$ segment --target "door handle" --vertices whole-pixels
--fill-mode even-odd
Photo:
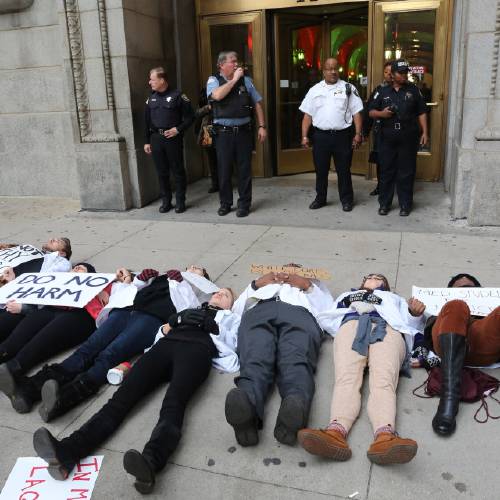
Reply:
[[[426,105],[430,107],[437,107],[439,104],[439,102],[427,102]]]

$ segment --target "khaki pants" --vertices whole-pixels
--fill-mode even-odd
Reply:
[[[374,431],[384,426],[390,425],[395,429],[396,405],[396,390],[399,378],[399,371],[405,357],[406,351],[405,342],[401,333],[386,325],[387,333],[383,341],[370,344],[367,357],[361,355],[352,349],[352,344],[355,337],[358,321],[354,320],[343,324],[337,333],[333,345],[335,378],[331,409],[331,420],[337,420],[348,432],[359,414],[361,406],[361,395],[360,390],[362,385],[364,369],[368,364],[369,370],[369,395],[367,407],[369,417]]]

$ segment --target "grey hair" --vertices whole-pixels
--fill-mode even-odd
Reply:
[[[233,51],[222,51],[218,54],[217,63],[217,67],[220,67],[226,60],[229,56],[234,55],[237,59],[238,55],[237,52]]]

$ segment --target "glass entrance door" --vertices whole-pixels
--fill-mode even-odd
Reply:
[[[325,5],[321,7],[294,8],[274,15],[275,53],[276,121],[277,135],[277,175],[314,171],[311,149],[301,149],[301,123],[303,115],[298,109],[308,90],[322,79],[322,63],[328,57],[336,57],[339,62],[341,78],[355,85],[363,99],[366,99],[368,82],[368,2]],[[368,145],[364,144],[353,156],[352,172],[366,174],[368,169]]]
[[[441,178],[443,154],[443,147],[445,139],[445,111],[449,60],[448,51],[448,24],[450,8],[450,0],[403,0],[405,1],[376,2],[374,21],[374,50],[373,79],[374,85],[382,80],[383,65],[385,61],[401,58],[408,60],[411,67],[410,80],[418,86],[427,103],[429,110],[428,116],[430,141],[428,146],[419,151],[417,161],[417,179],[435,181]]]

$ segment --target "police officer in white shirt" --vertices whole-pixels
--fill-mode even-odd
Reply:
[[[351,211],[353,207],[353,190],[350,169],[353,149],[358,148],[362,141],[362,119],[363,103],[355,87],[351,84],[339,79],[338,61],[332,57],[324,61],[323,72],[324,80],[313,86],[308,92],[299,108],[304,114],[302,125],[302,147],[309,147],[308,133],[311,125],[313,126],[313,156],[316,172],[316,197],[309,207],[311,209],[318,209],[326,205],[328,182],[328,175],[332,155],[334,160],[338,181],[339,195],[343,210],[347,212]],[[352,126],[353,121],[355,126],[355,134],[352,138]]]

